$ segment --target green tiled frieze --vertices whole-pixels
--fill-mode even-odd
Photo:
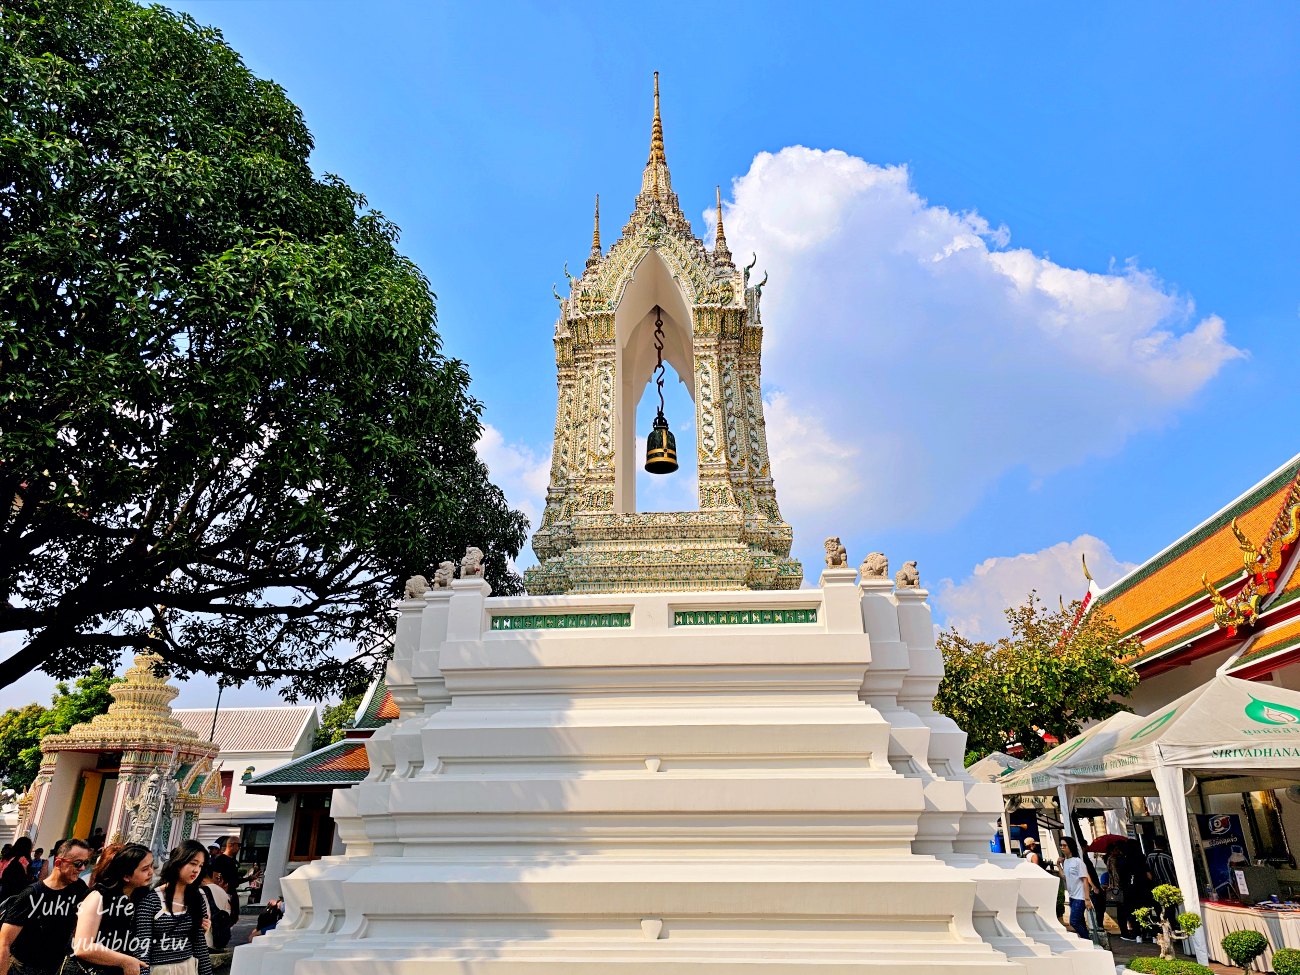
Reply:
[[[674,626],[778,624],[805,624],[817,622],[817,608],[801,609],[725,610],[674,611]]]
[[[577,614],[566,613],[561,614],[511,615],[491,616],[491,629],[495,631],[506,630],[599,628],[630,627],[630,613],[611,613]]]

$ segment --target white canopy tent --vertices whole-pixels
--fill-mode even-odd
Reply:
[[[1171,850],[1186,909],[1202,913],[1195,876],[1186,795],[1199,782],[1208,793],[1233,793],[1279,788],[1300,780],[1300,693],[1218,674],[1208,683],[1146,717],[1120,712],[1024,766],[997,779],[1005,795],[1058,793],[1063,810],[1070,810],[1074,795],[1150,795],[1151,785],[1161,800]],[[1193,941],[1197,958],[1203,965],[1208,959],[1202,929]],[[1073,828],[1068,813],[1064,818],[1068,832]]]

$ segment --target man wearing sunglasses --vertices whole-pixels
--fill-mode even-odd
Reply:
[[[69,951],[76,922],[76,906],[88,893],[87,885],[78,876],[91,860],[90,848],[85,840],[70,839],[62,841],[55,850],[50,872],[44,880],[35,883],[11,900],[0,921],[0,975],[56,975]]]

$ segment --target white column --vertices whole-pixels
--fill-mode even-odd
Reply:
[[[288,861],[288,852],[293,826],[294,815],[296,808],[296,795],[292,794],[286,796],[277,796],[276,813],[264,871],[263,894],[263,901],[266,902],[281,896],[281,880],[287,871]]]
[[[1185,910],[1203,915],[1196,880],[1182,768],[1158,764],[1151,772],[1161,803],[1177,880],[1182,893]],[[1191,940],[1197,963],[1204,965],[1209,964],[1203,923]]]

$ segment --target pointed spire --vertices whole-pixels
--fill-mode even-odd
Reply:
[[[650,154],[648,164],[666,164],[666,156],[664,150],[663,136],[660,109],[659,78],[658,72],[654,71],[654,110],[652,126],[652,134]]]
[[[602,256],[602,249],[600,235],[600,222],[599,195],[597,194],[595,200],[594,224],[591,253],[585,265],[589,268],[600,260]]]
[[[723,214],[719,184],[716,188],[717,221],[716,226],[716,236],[714,252],[715,262],[731,264],[732,256],[726,241],[723,223]]]
[[[659,94],[658,71],[654,75],[654,112],[653,116],[650,151],[643,177],[641,196],[663,203],[670,203],[673,195],[664,146]]]

